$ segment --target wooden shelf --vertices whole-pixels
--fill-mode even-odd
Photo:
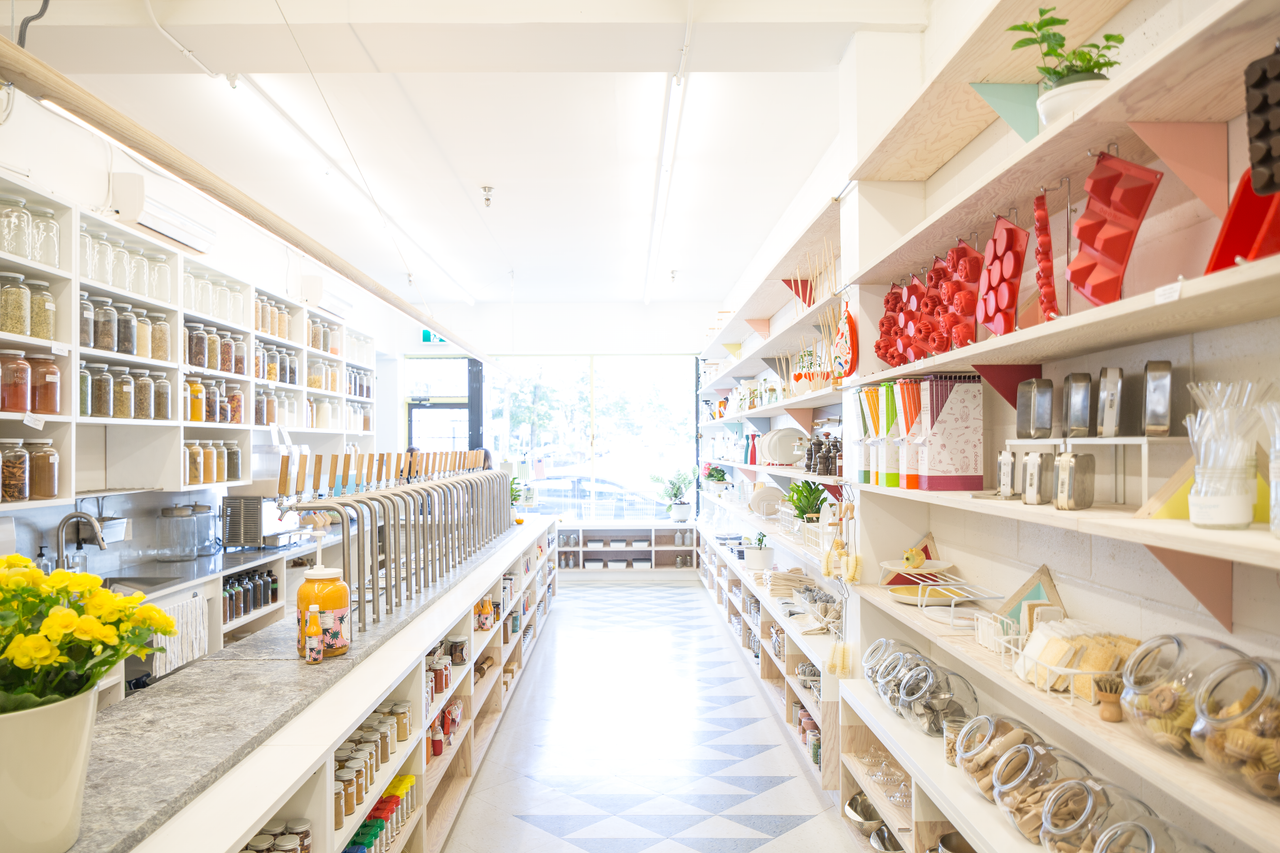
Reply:
[[[403,853],[408,842],[419,822],[425,813],[426,809],[425,803],[416,808],[405,821],[402,825],[399,834],[388,849],[388,853]]]
[[[925,181],[997,119],[997,114],[969,84],[973,82],[1031,84],[1038,82],[1041,76],[1035,67],[1039,57],[1033,50],[1011,51],[1011,47],[1020,35],[1007,32],[1008,26],[1037,18],[1037,3],[1026,0],[995,0],[975,9],[970,28],[954,53],[938,70],[905,110],[854,168],[849,177],[859,181]],[[1070,22],[1059,29],[1074,49],[1128,4],[1129,0],[1080,0],[1059,6],[1059,14]]]
[[[1280,7],[1270,0],[1221,0],[1139,59],[1120,68],[1112,81],[1076,112],[1074,120],[1056,122],[923,221],[882,254],[855,271],[849,269],[847,283],[887,284],[932,263],[933,258],[955,245],[956,236],[991,230],[991,212],[1015,206],[1029,208],[1028,199],[1038,194],[1041,186],[1055,184],[1060,176],[1071,176],[1076,203],[1083,199],[1083,181],[1096,162],[1088,154],[1116,141],[1124,159],[1145,163],[1155,157],[1127,123],[1142,121],[1185,122],[1224,122],[1244,112],[1244,87],[1239,84],[1246,63],[1273,52],[1275,34],[1280,28]],[[1050,214],[1065,207],[1065,193],[1049,194]],[[1172,336],[1148,327],[1144,340]]]

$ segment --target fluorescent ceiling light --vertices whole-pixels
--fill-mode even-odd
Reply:
[[[667,108],[663,118],[661,151],[654,199],[648,255],[646,259],[645,277],[642,291],[644,304],[648,304],[650,300],[650,287],[653,279],[657,274],[655,267],[660,255],[672,175],[678,143],[684,101],[688,78],[678,74],[670,78],[666,95]]]

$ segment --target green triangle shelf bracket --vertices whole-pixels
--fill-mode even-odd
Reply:
[[[1025,141],[1029,141],[1038,135],[1040,128],[1039,117],[1036,107],[1036,101],[1039,95],[1037,84],[1017,84],[971,83],[969,84],[1003,120]]]

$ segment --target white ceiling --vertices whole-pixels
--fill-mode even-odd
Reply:
[[[640,299],[650,235],[666,83],[678,68],[689,12],[693,20],[684,111],[651,297],[658,302],[717,301],[728,292],[837,133],[837,63],[856,28],[921,29],[926,0],[893,3],[831,0],[731,0],[699,2],[529,0],[496,2],[258,0],[153,3],[160,22],[214,72],[251,76],[232,89],[225,78],[207,78],[150,24],[141,0],[53,0],[48,15],[29,29],[27,48],[412,301],[632,301]],[[492,207],[483,207],[481,185],[494,186]]]

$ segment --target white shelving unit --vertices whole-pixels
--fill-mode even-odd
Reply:
[[[604,560],[603,569],[610,570],[609,561],[625,561],[627,570],[636,569],[635,560],[648,560],[650,569],[676,569],[675,560],[677,555],[684,557],[684,565],[678,568],[692,570],[694,566],[694,555],[700,543],[693,522],[616,521],[568,522],[561,524],[558,535],[566,538],[566,543],[558,547],[560,552],[574,561],[574,569],[585,569],[584,560]],[[676,544],[676,535],[694,534],[694,543],[690,545]],[[593,540],[600,540],[604,543],[597,548],[587,544]],[[577,537],[577,545],[568,544],[573,536]],[[647,541],[648,545],[638,545],[636,540]],[[622,571],[621,566],[613,570]]]

